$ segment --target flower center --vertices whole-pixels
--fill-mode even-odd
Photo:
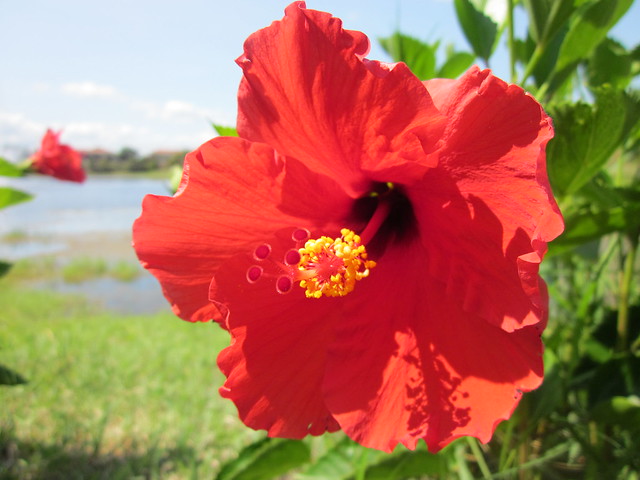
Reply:
[[[303,247],[298,250],[300,257],[296,274],[296,280],[300,280],[300,286],[305,289],[305,295],[310,298],[319,298],[323,295],[331,297],[343,296],[353,291],[356,282],[368,276],[371,269],[377,264],[373,261],[367,259],[367,253],[365,247],[361,242],[361,238],[351,230],[345,228],[341,230],[341,237],[334,239],[324,236],[317,239],[309,239]]]
[[[264,278],[275,278],[275,288],[278,293],[285,294],[292,290],[295,283],[299,282],[300,287],[304,288],[306,297],[310,298],[333,297],[342,297],[353,291],[357,282],[369,276],[371,269],[376,266],[376,261],[369,260],[365,246],[376,234],[390,212],[390,203],[387,194],[380,196],[376,210],[360,235],[347,228],[341,229],[340,236],[335,239],[327,236],[312,239],[308,230],[300,228],[294,230],[290,238],[294,243],[294,247],[286,251],[279,261],[274,258],[272,246],[266,243],[258,246],[254,251],[253,258],[256,263],[248,268],[246,275],[247,282],[253,284]],[[281,247],[275,249],[281,252],[287,248],[285,244]]]

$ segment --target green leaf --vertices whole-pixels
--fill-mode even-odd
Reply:
[[[13,264],[0,260],[0,277],[4,276],[5,275],[9,272],[13,265]]]
[[[603,401],[607,401],[617,396],[628,396],[632,395],[636,396],[640,395],[640,358],[632,356],[618,357],[597,366],[594,373],[589,382],[587,393],[588,395],[588,404],[593,408]]]
[[[346,480],[352,478],[355,472],[356,466],[354,459],[361,455],[365,448],[357,444],[347,437],[344,437],[322,456],[302,472],[298,477],[301,480]],[[372,452],[376,457],[378,452]]]
[[[310,451],[308,446],[301,441],[297,440],[264,438],[244,448],[236,459],[225,464],[216,478],[218,480],[259,480],[275,478],[288,472],[292,469],[309,462],[310,458]]]
[[[533,40],[538,44],[542,43],[542,40],[547,22],[549,18],[550,4],[550,0],[522,0],[528,15],[529,25],[529,32]]]
[[[0,385],[5,385],[10,386],[24,384],[28,381],[22,376],[16,372],[0,364]]]
[[[589,60],[587,70],[589,83],[591,87],[597,87],[607,83],[618,89],[624,89],[630,84],[632,76],[631,73],[632,60],[630,55],[622,45],[616,41],[610,38],[606,38],[594,51]]]
[[[565,398],[566,392],[563,386],[563,381],[560,372],[561,370],[557,356],[550,350],[545,350],[544,355],[544,362],[545,370],[544,381],[540,387],[532,392],[528,393],[523,400],[529,404],[527,419],[531,424],[535,424],[555,411]]]
[[[238,135],[237,131],[235,127],[225,126],[215,124],[211,124],[216,132],[219,136],[233,136],[237,137]]]
[[[608,209],[598,209],[594,210],[587,208],[580,209],[569,215],[565,215],[565,233],[553,242],[550,246],[550,254],[554,255],[573,247],[598,239],[607,234],[614,232],[628,231],[640,227],[640,202],[634,205],[613,207]]]
[[[9,187],[0,187],[0,209],[22,202],[29,200],[34,197],[32,195]]]
[[[607,162],[612,154],[622,143],[626,123],[627,107],[623,92],[615,90],[607,86],[597,90],[595,106],[580,102],[557,107],[549,110],[555,125],[555,138],[550,141],[548,147],[548,166],[550,179],[555,192],[561,196],[571,194],[577,191],[594,176]]]
[[[404,62],[419,79],[423,80],[427,80],[435,77],[436,52],[440,42],[437,42],[432,45],[428,44],[409,36],[396,32],[389,37],[379,39],[379,42],[382,47],[392,58],[394,62]]]
[[[592,51],[606,36],[608,32],[626,12],[634,0],[597,0],[588,3],[578,10],[571,20],[569,30],[561,48],[556,68],[557,72],[572,70],[577,62],[588,57]]]
[[[628,90],[624,92],[624,99],[626,110],[626,119],[622,134],[624,138],[635,138],[640,136],[640,91],[636,90]]]
[[[469,68],[473,64],[475,57],[473,54],[465,52],[452,52],[447,58],[444,63],[437,72],[436,77],[441,78],[456,78]]]
[[[592,419],[599,423],[609,425],[616,425],[635,433],[640,433],[640,399],[636,396],[616,396],[600,403],[593,408],[591,413]]]
[[[448,473],[446,456],[442,453],[437,454],[433,454],[426,451],[404,451],[389,457],[384,457],[384,460],[367,468],[365,475],[366,480],[379,480],[396,479],[419,478],[428,475],[444,476]]]
[[[498,24],[471,0],[454,0],[454,4],[456,11],[458,20],[465,36],[470,44],[475,54],[487,63],[497,43],[498,33]]]
[[[546,46],[551,39],[564,27],[571,15],[575,10],[574,0],[522,0],[529,17],[529,29],[531,36],[537,45]]]
[[[180,185],[181,181],[183,177],[183,167],[178,165],[173,165],[170,170],[169,175],[169,181],[168,179],[169,189],[173,195],[176,193]]]
[[[23,171],[18,167],[14,164],[5,159],[0,157],[0,176],[13,177],[18,177],[23,175]]]
[[[595,363],[604,363],[611,360],[613,353],[611,349],[606,346],[601,342],[593,337],[588,337],[584,342],[582,346],[584,350],[586,355]]]

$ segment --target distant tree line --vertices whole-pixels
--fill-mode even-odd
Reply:
[[[117,153],[99,149],[83,151],[83,166],[88,172],[99,173],[134,172],[146,172],[156,170],[166,169],[174,165],[182,165],[187,151],[180,151],[158,150],[142,157],[135,149],[128,147],[124,147]]]

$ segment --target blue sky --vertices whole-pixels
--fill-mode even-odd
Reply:
[[[126,145],[145,153],[158,149],[192,149],[213,136],[208,120],[230,125],[235,123],[237,86],[240,79],[240,70],[233,61],[241,53],[244,39],[253,32],[280,18],[289,0],[113,0],[108,2],[92,0],[0,0],[0,63],[3,67],[0,77],[0,154],[17,160],[24,151],[36,149],[47,126],[63,130],[62,141],[81,149],[104,148],[116,151]],[[398,26],[404,32],[425,40],[453,43],[460,49],[469,49],[456,21],[451,0],[307,0],[307,7],[330,12],[343,20],[345,27],[365,32],[373,42],[369,58],[388,60],[376,43],[375,38],[390,35]],[[614,32],[616,37],[629,47],[639,43],[640,5],[636,3]],[[493,67],[497,74],[506,74],[505,55],[500,53]]]

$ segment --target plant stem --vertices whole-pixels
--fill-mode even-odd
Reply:
[[[493,476],[486,462],[482,451],[478,445],[476,438],[466,437],[467,442],[476,460],[478,466],[482,474],[484,479],[489,479]]]
[[[629,319],[629,303],[634,274],[634,270],[639,238],[637,234],[630,236],[631,243],[631,247],[624,261],[624,268],[622,274],[620,288],[620,295],[618,308],[617,327],[617,350],[622,352],[627,350],[629,345],[629,333],[628,329]]]
[[[534,51],[527,64],[521,80],[520,85],[524,87],[526,81],[533,72],[540,60],[544,51],[544,47],[541,45],[537,45]]]
[[[515,28],[514,21],[514,0],[508,0],[507,12],[508,34],[508,44],[510,60],[510,69],[511,83],[517,83],[516,64],[515,36],[514,32]]]

